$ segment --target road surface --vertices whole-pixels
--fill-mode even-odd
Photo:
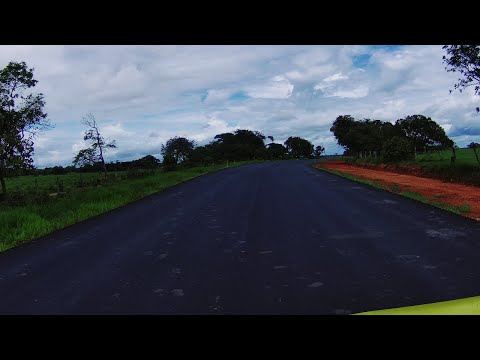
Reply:
[[[224,170],[202,176],[126,206],[0,254],[0,314],[342,314],[426,303],[480,295],[480,223],[312,168],[312,161],[290,161],[262,163]]]

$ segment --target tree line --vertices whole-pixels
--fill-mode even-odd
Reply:
[[[213,141],[205,145],[197,146],[196,142],[187,138],[177,136],[173,137],[159,147],[163,160],[158,159],[152,155],[148,155],[134,161],[125,161],[105,162],[103,155],[108,148],[100,144],[114,144],[114,142],[108,142],[103,138],[98,129],[97,141],[93,142],[90,147],[79,151],[70,166],[58,166],[41,169],[32,169],[24,174],[58,175],[73,172],[100,172],[123,171],[131,169],[153,169],[161,167],[166,171],[174,170],[179,167],[200,166],[206,166],[220,163],[250,160],[276,160],[299,159],[313,159],[318,158],[324,153],[325,149],[321,144],[315,147],[311,142],[300,137],[290,137],[282,144],[274,142],[273,136],[264,136],[261,132],[245,129],[239,129],[231,133],[224,133],[216,135]],[[266,138],[271,142],[265,143]],[[102,153],[99,148],[103,148]]]
[[[34,141],[37,135],[52,127],[44,110],[45,102],[43,94],[30,92],[38,82],[33,76],[34,68],[28,68],[25,62],[12,62],[0,71],[0,200],[6,195],[5,176],[24,173],[34,169],[33,163]],[[352,154],[358,157],[382,155],[388,160],[409,159],[418,151],[426,151],[433,148],[452,148],[452,160],[455,160],[455,147],[452,140],[448,138],[442,128],[432,120],[422,115],[413,115],[399,120],[394,124],[377,120],[356,120],[348,115],[342,115],[335,120],[331,129],[346,154]],[[192,140],[176,137],[171,139],[162,147],[163,165],[166,169],[173,169],[179,164],[205,164],[217,161],[229,161],[262,159],[308,158],[318,156],[324,151],[322,145],[315,148],[308,140],[297,137],[289,137],[283,144],[275,143],[273,137],[264,135],[259,132],[241,129],[234,132],[216,135],[213,141],[207,145],[197,146]],[[89,147],[80,151],[75,157],[73,166],[65,168],[79,171],[102,170],[106,177],[109,169],[122,169],[134,166],[158,166],[159,160],[150,156],[130,162],[118,162],[107,164],[104,160],[104,152],[117,146],[114,142],[107,141],[102,137],[97,123],[93,116],[87,115],[83,123],[88,127],[83,139],[89,143]],[[461,74],[453,88],[461,92],[469,87],[473,87],[475,95],[480,95],[480,45],[445,45],[446,55],[442,57],[446,65],[446,71]],[[473,142],[470,146],[475,152],[478,163],[477,143]],[[48,170],[54,172],[65,171],[64,167],[55,167]],[[265,145],[267,137],[271,142]],[[480,113],[480,107],[475,108]]]
[[[79,172],[102,171],[107,180],[109,171],[118,171],[132,169],[153,169],[161,166],[166,170],[172,170],[179,166],[206,165],[229,161],[256,160],[272,160],[319,157],[325,150],[321,145],[316,147],[307,140],[297,136],[289,137],[283,144],[275,143],[273,136],[266,136],[259,132],[246,129],[239,129],[231,133],[217,134],[209,144],[199,146],[192,140],[177,136],[170,139],[160,148],[163,158],[163,162],[151,155],[145,156],[138,160],[106,163],[104,154],[109,150],[117,147],[115,141],[109,141],[102,136],[98,122],[92,114],[87,114],[81,122],[87,127],[83,138],[88,147],[79,151],[75,156],[71,166],[58,166],[42,169],[35,169],[33,162],[34,140],[40,133],[53,127],[44,110],[45,105],[44,94],[32,92],[38,81],[34,78],[34,69],[28,67],[26,62],[11,62],[0,71],[0,185],[1,189],[0,200],[7,192],[5,180],[6,176],[30,174],[63,174],[69,172]],[[269,144],[264,143],[266,139],[270,140]]]
[[[434,149],[452,149],[454,159],[455,155],[454,142],[447,136],[443,128],[430,118],[423,115],[411,115],[397,120],[394,124],[386,121],[366,119],[358,121],[349,115],[341,115],[336,118],[330,129],[334,135],[339,145],[343,147],[346,155],[354,156],[358,158],[373,157],[383,157],[385,161],[398,161],[414,159],[416,153],[430,151]]]

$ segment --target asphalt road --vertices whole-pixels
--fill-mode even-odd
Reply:
[[[197,178],[103,215],[0,254],[0,313],[5,314],[345,314],[377,309],[412,305],[480,295],[480,224],[429,206],[335,176],[311,167],[311,161],[288,161],[256,164],[224,170]]]

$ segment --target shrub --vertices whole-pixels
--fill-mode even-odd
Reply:
[[[396,136],[384,142],[383,149],[383,158],[385,162],[397,162],[414,159],[414,147],[408,139],[401,137]]]
[[[164,171],[172,171],[176,169],[177,165],[177,164],[176,160],[173,155],[167,154],[164,156],[163,163],[163,167]]]
[[[127,171],[126,175],[127,179],[140,178],[142,178],[156,174],[154,169],[147,169],[133,168],[129,168]]]

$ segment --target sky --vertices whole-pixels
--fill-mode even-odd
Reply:
[[[442,126],[450,137],[461,147],[480,139],[480,117],[475,110],[480,100],[470,88],[462,92],[450,92],[458,77],[456,73],[446,72],[442,57],[445,53],[441,45],[375,46],[347,45],[286,46],[276,45],[198,45],[192,46],[158,45],[142,46],[98,45],[92,46],[0,45],[0,69],[12,61],[25,61],[38,81],[34,91],[43,93],[46,101],[45,109],[54,128],[38,136],[35,142],[34,163],[40,168],[58,165],[70,165],[76,153],[84,147],[82,118],[91,112],[99,122],[101,132],[107,139],[116,140],[118,148],[107,153],[106,161],[129,161],[150,154],[160,158],[160,146],[173,136],[182,136],[195,140],[199,146],[210,142],[216,134],[242,129],[258,130],[281,144],[290,136],[300,136],[325,147],[327,154],[343,153],[329,129],[338,115],[350,115],[357,119],[375,119],[392,122],[409,115],[420,114],[430,117]]]

